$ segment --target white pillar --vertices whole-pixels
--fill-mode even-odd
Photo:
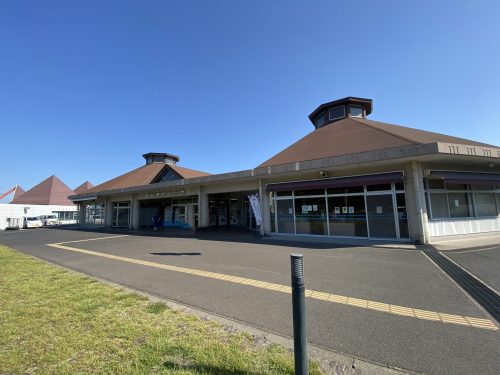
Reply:
[[[201,186],[199,187],[198,196],[198,207],[199,223],[199,227],[201,228],[210,226],[209,225],[209,209],[208,194],[203,190],[205,189]]]
[[[407,185],[404,187],[408,189],[407,198],[412,199],[412,202],[408,202],[407,213],[408,211],[408,221],[410,228],[410,233],[412,233],[412,238],[422,244],[426,244],[430,242],[428,223],[427,209],[426,204],[422,169],[420,163],[413,161],[411,163],[409,176],[407,176]]]
[[[187,212],[187,222],[191,228],[192,229],[194,230],[195,228],[195,215],[194,204],[188,204],[186,208]]]
[[[132,196],[131,205],[131,213],[130,228],[133,229],[139,229],[140,223],[139,225],[140,219],[140,201]]]

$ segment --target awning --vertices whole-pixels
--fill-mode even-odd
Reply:
[[[500,174],[494,173],[468,172],[450,171],[431,171],[430,176],[436,176],[441,177],[445,182],[450,183],[463,184],[467,184],[500,185]]]
[[[88,201],[97,199],[97,196],[84,196],[86,197],[82,197],[70,198],[71,201],[76,202]]]
[[[403,182],[403,174],[400,170],[399,172],[392,172],[376,174],[343,177],[319,179],[303,181],[268,184],[267,187],[267,192],[279,191],[298,190],[311,189],[334,188],[349,187],[353,186],[382,184],[396,182]]]

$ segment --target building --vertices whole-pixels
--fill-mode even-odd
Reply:
[[[12,201],[8,204],[0,204],[0,229],[5,229],[15,222],[17,224],[22,223],[22,219],[27,216],[53,215],[57,215],[59,224],[75,224],[77,221],[77,206],[67,197],[76,193],[84,193],[91,184],[88,181],[80,186],[74,191],[70,188],[56,176],[53,175],[44,180],[26,192],[18,185],[13,191],[13,196]]]
[[[145,165],[70,198],[79,205],[81,226],[125,227],[135,229],[151,225],[151,217],[156,211],[162,216],[166,226],[194,227],[237,226],[260,230],[263,235],[319,236],[428,243],[452,236],[476,234],[480,236],[500,232],[500,147],[436,133],[369,120],[367,116],[372,112],[372,100],[352,97],[321,104],[308,116],[315,129],[306,136],[253,169],[214,175],[177,166],[179,158],[174,155],[159,153],[144,154]],[[251,211],[248,196],[258,192],[263,223],[258,229]]]

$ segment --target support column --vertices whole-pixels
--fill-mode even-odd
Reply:
[[[423,180],[423,173],[420,163],[412,160],[410,167],[405,186],[405,190],[407,191],[407,199],[411,199],[412,201],[408,203],[407,211],[408,213],[408,221],[412,238],[422,244],[427,244],[430,240],[429,234],[427,210],[425,198],[425,194]]]
[[[139,229],[140,223],[139,225],[140,219],[140,201],[132,196],[131,205],[131,213],[130,228],[133,229]]]
[[[192,204],[188,204],[186,209],[187,211],[187,222],[192,230],[196,229],[195,228],[195,214],[194,205]]]
[[[198,207],[199,223],[199,227],[201,228],[208,227],[209,225],[209,208],[208,195],[205,191],[205,189],[201,186],[199,187],[198,196]]]
[[[86,222],[85,223],[86,217],[86,204],[84,203],[80,203],[78,208],[79,212],[78,221],[78,226],[83,227],[85,226]]]
[[[111,198],[105,198],[104,202],[105,204],[104,213],[105,211],[104,226],[107,227],[112,227],[113,225],[113,212],[114,214],[113,207],[113,203],[111,202]]]

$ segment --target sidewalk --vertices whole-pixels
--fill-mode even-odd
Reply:
[[[493,234],[478,238],[472,236],[469,238],[458,239],[445,241],[440,241],[432,244],[433,247],[440,251],[460,250],[482,248],[500,246],[500,234]]]

